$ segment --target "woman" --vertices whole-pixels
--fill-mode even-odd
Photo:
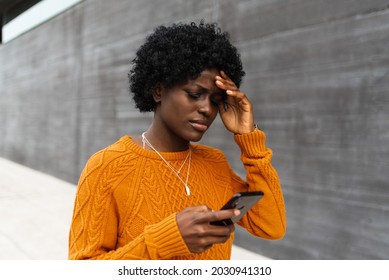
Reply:
[[[264,197],[237,223],[254,235],[268,239],[280,239],[285,234],[286,222],[283,196],[277,174],[270,162],[273,153],[265,145],[265,134],[254,126],[252,105],[245,94],[238,88],[244,74],[239,55],[228,39],[228,34],[222,32],[214,25],[192,23],[158,27],[147,39],[137,52],[129,77],[136,107],[142,112],[153,111],[154,117],[150,126],[143,134],[135,137],[124,136],[116,143],[93,155],[86,164],[79,182],[69,240],[69,259],[229,259],[233,240],[234,225],[222,226],[212,225],[211,222],[232,218],[239,214],[239,210],[218,210],[236,192],[263,191]],[[199,141],[219,112],[225,128],[231,132],[242,153],[241,158],[247,172],[247,183],[238,177],[231,169],[221,151],[210,147],[191,143]]]

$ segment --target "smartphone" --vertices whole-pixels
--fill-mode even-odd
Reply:
[[[228,225],[235,223],[240,220],[243,216],[245,214],[263,197],[264,193],[260,191],[255,191],[257,192],[239,192],[234,194],[231,198],[220,210],[233,209],[239,209],[240,211],[240,215],[229,219],[218,221],[211,222],[210,224],[215,225],[225,226]]]

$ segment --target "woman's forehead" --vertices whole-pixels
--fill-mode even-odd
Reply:
[[[216,82],[216,76],[220,73],[216,70],[205,70],[200,73],[200,74],[196,79],[190,80],[185,84],[187,85],[197,87],[198,90],[210,92],[217,92],[221,91],[216,85],[215,80]]]

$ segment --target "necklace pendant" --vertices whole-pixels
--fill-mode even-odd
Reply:
[[[185,189],[186,189],[187,196],[190,196],[190,190],[188,186],[189,185],[185,185]]]

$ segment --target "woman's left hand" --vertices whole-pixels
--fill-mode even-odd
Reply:
[[[216,76],[216,84],[220,89],[225,90],[227,95],[226,100],[219,105],[219,112],[222,120],[227,130],[233,133],[238,134],[244,134],[254,131],[253,110],[252,105],[245,94],[239,90],[233,81],[226,75],[224,71],[220,71],[220,76]]]

